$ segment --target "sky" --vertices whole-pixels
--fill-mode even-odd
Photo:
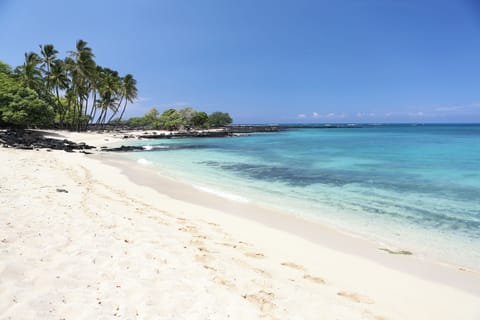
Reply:
[[[155,106],[160,112],[170,107],[179,108],[187,106],[206,112],[222,111],[230,113],[236,123],[297,123],[480,122],[480,0],[284,0],[90,0],[74,1],[0,0],[0,60],[14,66],[22,64],[25,51],[39,51],[39,44],[53,43],[63,57],[73,49],[78,38],[85,40],[93,50],[98,64],[117,70],[122,74],[132,73],[138,82],[139,98],[127,110],[127,116],[138,116]]]

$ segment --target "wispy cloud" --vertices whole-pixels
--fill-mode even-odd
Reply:
[[[357,112],[356,117],[359,118],[363,118],[376,117],[377,115],[376,113],[372,112]]]
[[[446,112],[444,113],[453,112],[466,112],[476,110],[480,107],[480,103],[470,103],[472,104],[459,105],[445,106],[441,106],[434,109],[435,112]]]
[[[447,106],[445,107],[439,107],[434,109],[434,111],[441,112],[456,111],[461,110],[465,108],[464,106]]]
[[[152,100],[152,98],[148,97],[144,97],[140,96],[133,102],[138,103],[147,102]]]
[[[332,113],[334,112],[326,113],[322,114],[317,112],[313,112],[309,115],[305,114],[307,113],[302,113],[297,115],[297,119],[343,119],[348,117],[348,113]]]

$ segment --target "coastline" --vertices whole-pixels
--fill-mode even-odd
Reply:
[[[230,215],[247,219],[273,229],[293,235],[318,245],[324,246],[336,251],[368,259],[389,268],[414,275],[423,279],[445,284],[480,296],[480,272],[456,265],[428,259],[419,258],[414,251],[410,254],[394,254],[386,252],[390,250],[394,252],[402,250],[353,233],[338,229],[304,217],[296,216],[286,212],[256,204],[226,198],[197,188],[172,176],[165,176],[154,169],[129,159],[102,154],[94,157],[104,163],[120,169],[122,174],[129,178],[133,183],[151,188],[162,194],[179,201],[186,202],[208,208]]]
[[[477,274],[421,262],[409,256],[390,255],[359,239],[351,238],[336,231],[312,225],[291,217],[263,211],[248,204],[235,203],[153,175],[147,168],[126,164],[121,161],[64,152],[25,151],[2,149],[0,155],[3,163],[8,163],[1,175],[7,178],[2,186],[3,223],[10,222],[2,251],[1,278],[9,280],[0,285],[4,303],[0,305],[2,317],[41,311],[48,315],[48,304],[28,309],[37,293],[58,292],[71,296],[66,301],[79,301],[98,290],[111,302],[100,305],[95,300],[84,310],[95,316],[106,315],[118,305],[126,317],[133,313],[132,304],[138,303],[142,316],[154,315],[154,302],[173,316],[184,310],[187,318],[225,318],[227,314],[235,318],[250,317],[291,318],[298,315],[308,319],[324,314],[325,318],[370,319],[449,319],[453,318],[474,319],[480,315],[480,280]],[[17,251],[26,252],[25,256],[37,254],[13,238],[20,233],[31,237],[30,245],[35,246],[35,232],[47,232],[50,224],[54,225],[55,237],[72,238],[65,242],[66,253],[49,238],[43,251],[51,262],[63,254],[62,267],[55,270],[60,276],[82,284],[81,293],[44,279],[49,278],[50,267],[41,267],[43,262],[33,261],[19,273],[12,270],[26,258],[16,256]],[[68,134],[68,138],[97,145],[121,142],[110,135],[96,135],[87,142],[88,134]],[[92,264],[88,258],[74,268],[78,260],[71,257],[72,253],[77,256],[102,256],[103,265],[94,264],[103,277],[90,281]],[[167,255],[165,266],[159,273],[146,274],[146,270],[153,265],[146,255]],[[153,304],[145,304],[145,293],[151,290],[167,291],[174,297],[165,302],[165,292],[156,298],[146,294]],[[86,306],[58,302],[57,311],[77,312]],[[108,254],[119,255],[129,251],[133,258],[125,254],[121,261],[107,263]],[[34,206],[46,216],[33,217],[30,208]],[[165,275],[177,277],[174,281],[157,283]],[[73,226],[58,218],[64,216],[80,225]],[[16,224],[43,219],[39,225]],[[102,235],[104,241],[90,237],[90,232]],[[75,232],[64,236],[65,228],[75,228]],[[116,282],[130,290],[116,289]],[[35,183],[38,174],[46,181]],[[100,282],[95,288],[83,286]],[[187,306],[193,300],[198,308]],[[124,265],[129,265],[131,271],[124,271]],[[21,194],[29,199],[18,199]],[[75,272],[87,278],[82,280]],[[23,218],[15,221],[16,214]],[[89,238],[85,245],[80,241]],[[57,189],[70,191],[65,194]],[[51,185],[43,189],[41,184]]]

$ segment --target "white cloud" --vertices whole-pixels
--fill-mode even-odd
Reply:
[[[298,114],[297,117],[299,119],[303,119],[307,118],[306,114]]]
[[[464,106],[447,106],[445,107],[440,107],[433,109],[436,111],[442,112],[445,111],[456,111],[464,108]]]
[[[470,103],[472,104],[460,105],[444,106],[438,107],[433,110],[436,112],[449,112],[462,111],[466,112],[474,110],[480,108],[480,103]]]
[[[425,113],[421,111],[417,111],[419,112],[412,112],[408,113],[409,116],[414,117],[421,117],[425,116]]]
[[[134,102],[137,103],[145,102],[153,100],[151,99],[153,98],[139,96]]]
[[[315,118],[319,118],[320,115],[316,112],[313,112],[312,114],[312,118],[317,119]]]

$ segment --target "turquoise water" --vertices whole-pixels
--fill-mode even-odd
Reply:
[[[226,138],[155,140],[144,140],[134,143],[148,146],[149,151],[127,154],[143,163],[147,163],[163,173],[183,180],[202,190],[238,201],[247,201],[281,209],[308,219],[316,220],[346,231],[384,243],[379,244],[412,251],[416,256],[431,258],[480,270],[480,125],[379,125],[360,128],[324,129],[291,129],[283,132]]]

